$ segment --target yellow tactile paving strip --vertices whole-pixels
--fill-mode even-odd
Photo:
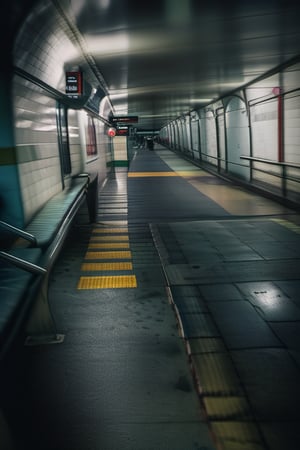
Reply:
[[[137,287],[137,283],[135,275],[120,275],[116,276],[94,276],[89,277],[85,276],[81,276],[78,284],[77,289],[87,289],[120,288],[132,288]]]
[[[277,223],[296,233],[299,234],[300,234],[300,226],[284,219],[273,218],[272,221]]]
[[[128,177],[175,177],[179,176],[178,173],[171,171],[169,172],[130,172],[128,173]]]
[[[252,411],[230,357],[220,338],[201,338],[199,339],[190,339],[187,346],[192,368],[198,389],[200,395],[211,427],[212,432],[222,444],[222,450],[264,450],[265,448],[259,431],[253,418]]]
[[[107,243],[91,242],[90,242],[88,246],[88,249],[118,249],[116,248],[123,249],[129,249],[129,243],[124,242],[116,243],[115,242],[111,243],[105,242]]]
[[[203,353],[207,353],[222,352],[226,351],[225,345],[223,340],[220,338],[214,338],[210,337],[208,338],[194,338],[186,341],[187,350],[189,355]]]
[[[235,373],[233,365],[227,353],[207,353],[209,354],[193,355],[191,357],[193,366],[195,370],[200,392],[204,395],[219,395],[223,396],[242,395],[242,392],[239,380],[236,373]]]
[[[83,263],[81,266],[81,271],[105,271],[124,270],[128,271],[133,269],[133,266],[131,262],[113,262],[111,263],[106,262],[102,263]]]
[[[208,174],[204,172],[200,169],[196,170],[180,170],[175,172],[180,176],[185,177],[192,177],[199,176],[197,177],[205,176]]]
[[[254,193],[247,192],[228,185],[214,185],[201,180],[201,176],[197,179],[189,179],[188,174],[186,177],[187,181],[199,191],[217,203],[229,213],[234,215],[236,214],[240,215],[259,214],[276,214],[282,211],[282,206],[278,205],[275,203],[271,202],[267,199],[259,198],[258,202],[257,197]]]
[[[114,228],[109,228],[101,227],[103,228],[97,227],[95,227],[92,231],[92,233],[98,234],[97,233],[101,234],[114,233],[124,233],[128,232],[128,229],[126,228],[118,228],[112,229]]]
[[[90,240],[90,241],[105,242],[125,242],[129,241],[129,237],[125,235],[117,236],[119,235],[115,236],[111,235],[113,236],[92,236]]]
[[[176,307],[177,312],[178,326],[178,330],[181,337],[185,340],[186,348],[196,386],[209,423],[213,434],[222,445],[222,450],[265,450],[265,448],[262,437],[253,417],[253,413],[231,358],[221,338],[215,337],[192,338],[188,339],[184,338],[181,327],[181,317]],[[172,295],[169,291],[170,299],[170,304],[175,303],[172,299]]]
[[[249,404],[245,397],[239,396],[216,396],[207,396],[203,398],[206,411],[211,421],[212,420],[228,420],[228,418],[232,418],[239,417],[243,420],[248,419],[248,420],[252,417]]]
[[[266,447],[263,444],[258,430],[255,423],[251,422],[239,421],[234,420],[230,421],[224,421],[226,422],[219,421],[211,423],[212,432],[217,436],[222,443],[222,450],[265,450]]]
[[[211,175],[207,172],[200,168],[195,170],[195,168],[191,166],[191,170],[177,170],[176,165],[172,165],[169,160],[162,155],[160,156],[175,172],[178,176],[182,176],[184,178],[199,191],[214,201],[227,211],[230,214],[246,215],[253,214],[277,214],[286,209],[282,206],[268,200],[257,196],[253,193],[247,192],[230,185],[231,184],[217,185],[206,182],[209,176],[213,182],[215,175]]]
[[[106,251],[100,252],[92,251],[88,251],[85,256],[85,259],[93,259],[91,260],[100,259],[130,259],[132,258],[131,251]]]
[[[81,272],[86,274],[81,276],[76,287],[80,290],[87,289],[105,289],[128,288],[137,288],[137,280],[135,274],[125,274],[121,272],[133,272],[133,265],[131,261],[132,257],[129,240],[128,231],[128,227],[117,227],[112,226],[108,227],[104,225],[97,224],[93,230],[84,259],[85,259],[81,266]],[[90,276],[86,272],[94,272]],[[119,274],[114,274],[114,272],[119,272]]]

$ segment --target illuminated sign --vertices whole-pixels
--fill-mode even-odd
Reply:
[[[82,95],[83,91],[82,86],[83,86],[82,79],[82,74],[81,72],[77,72],[71,71],[73,72],[66,72],[66,94],[74,96]]]
[[[113,116],[115,117],[111,117],[110,121],[113,123],[134,123],[138,122],[138,116]]]
[[[117,127],[116,134],[116,136],[128,136],[129,134],[129,127],[127,126],[119,126],[121,127]]]
[[[108,136],[113,137],[117,136],[116,135],[116,129],[112,127],[110,127],[107,132],[108,134]]]

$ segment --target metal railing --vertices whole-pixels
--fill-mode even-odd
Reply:
[[[287,185],[288,181],[299,184],[300,182],[300,164],[285,162],[276,161],[263,158],[253,157],[242,155],[241,154],[240,159],[250,161],[251,179],[253,179],[253,173],[257,172],[261,173],[280,179],[281,185],[281,192],[284,197],[287,197],[288,193]],[[267,170],[266,168],[258,167],[257,166],[253,167],[253,163],[264,164],[274,168],[279,168],[278,171]],[[297,171],[299,170],[299,176],[296,176],[289,173],[289,169]],[[265,183],[273,187],[272,183]],[[299,188],[299,196],[300,194],[300,186]]]
[[[46,269],[42,267],[32,263],[19,257],[3,251],[0,251],[0,259],[4,260],[13,265],[29,272],[35,274],[40,275],[44,275],[48,272],[47,271]]]

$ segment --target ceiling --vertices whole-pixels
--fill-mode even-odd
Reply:
[[[300,2],[287,0],[283,1],[247,0],[231,1],[211,0],[206,2],[198,0],[154,0],[148,1],[122,0],[51,0],[62,6],[83,38],[88,52],[104,79],[116,115],[133,115],[139,117],[138,127],[144,129],[159,129],[169,121],[191,110],[200,108],[263,75],[300,54]],[[33,0],[27,0],[27,4],[31,6]]]

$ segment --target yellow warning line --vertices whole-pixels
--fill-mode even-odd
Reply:
[[[199,170],[188,170],[176,171],[177,174],[183,177],[198,176],[200,177],[203,176],[203,172],[200,168]],[[205,175],[207,175],[206,173]]]
[[[176,177],[179,175],[175,172],[129,172],[128,175],[128,177]]]
[[[101,243],[95,242],[97,243],[90,242],[88,246],[88,249],[109,249],[118,248],[129,249],[129,243],[123,242],[125,243]]]
[[[94,289],[117,288],[137,288],[137,283],[135,275],[121,275],[119,276],[108,276],[84,277],[86,276],[80,277],[77,287],[77,289]]]
[[[113,262],[109,263],[105,262],[106,263],[83,263],[81,266],[81,271],[99,271],[128,270],[132,270],[133,268],[132,263],[130,262]]]
[[[100,228],[94,228],[92,231],[92,233],[103,233],[107,234],[112,233],[112,234],[116,233],[124,233],[128,232],[128,228],[102,228],[98,227]]]
[[[125,241],[125,242],[129,241],[129,237],[125,235],[115,235],[117,236],[112,235],[110,236],[93,236],[90,241],[94,241],[109,242],[115,241],[116,242],[120,242]]]
[[[212,433],[216,435],[219,440],[226,446],[226,449],[233,448],[239,450],[248,448],[259,450],[263,450],[265,446],[262,441],[261,436],[256,423],[244,419],[240,421],[234,420],[220,420],[212,421],[211,425]]]
[[[122,249],[129,249],[128,227],[111,227],[107,228],[102,225],[96,225],[92,232],[87,251],[85,255],[85,260],[89,260],[94,262],[84,262],[81,266],[81,272],[88,272],[115,271],[132,271],[133,267],[132,263],[124,260],[129,260],[133,258],[130,250],[119,250]],[[78,282],[77,289],[82,290],[86,289],[129,288],[135,288],[137,285],[136,275],[120,275],[98,276],[94,276],[81,276]],[[112,262],[108,260],[114,260]]]
[[[281,225],[298,234],[300,234],[300,226],[284,219],[281,219],[273,218],[272,221],[277,223]]]
[[[200,169],[198,170],[184,170],[180,171],[180,170],[176,171],[166,172],[130,172],[128,173],[128,177],[172,177],[181,176],[185,177],[194,176],[203,176],[201,171]]]
[[[132,256],[130,251],[109,251],[101,252],[94,251],[90,252],[86,252],[85,259],[91,259],[95,260],[100,259],[131,259]]]

